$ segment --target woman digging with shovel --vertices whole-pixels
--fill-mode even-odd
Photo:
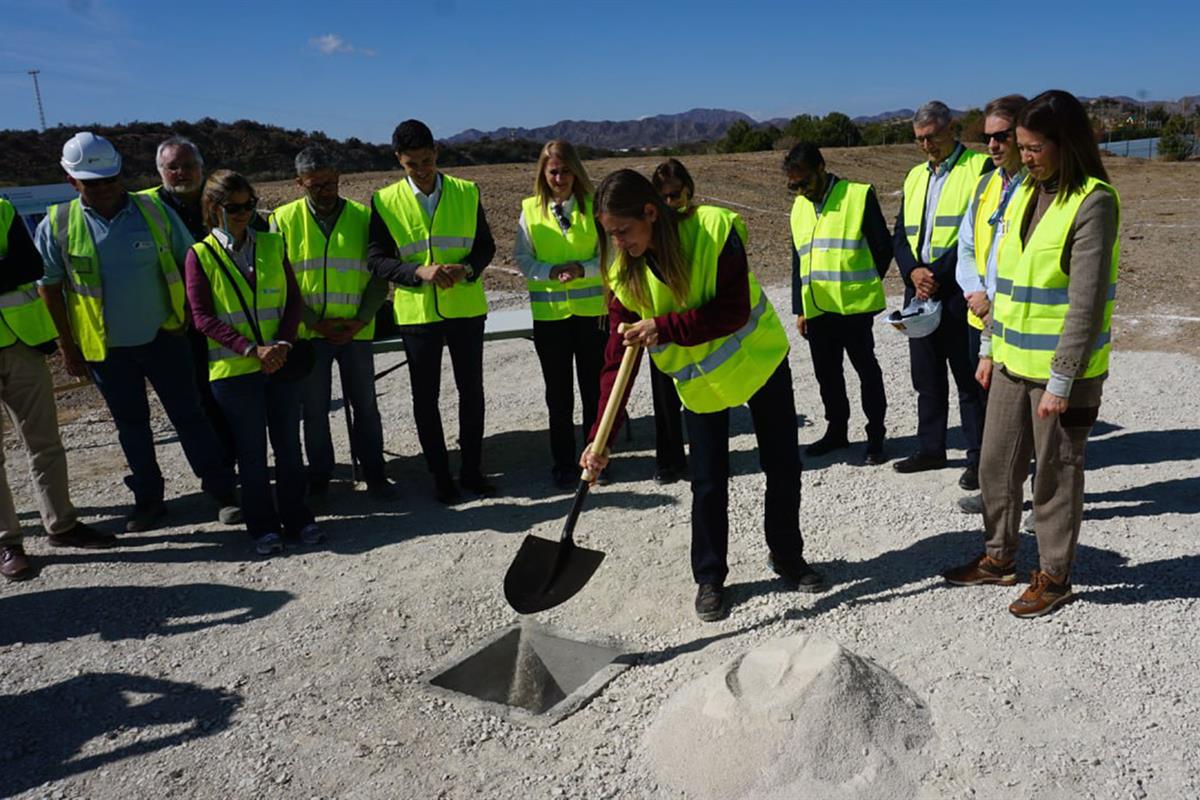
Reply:
[[[774,309],[749,269],[733,211],[702,205],[684,219],[664,203],[647,178],[629,169],[610,174],[598,187],[595,204],[606,286],[611,290],[609,335],[601,381],[600,409],[607,404],[626,347],[647,347],[656,366],[672,378],[682,402],[690,441],[692,500],[692,571],[698,590],[694,608],[702,621],[716,621],[729,613],[724,587],[728,571],[729,408],[749,405],[766,482],[764,526],[770,555],[769,566],[788,583],[805,592],[823,591],[824,579],[805,562],[799,522],[801,471],[787,337]],[[579,464],[593,476],[608,464],[608,451],[594,452],[590,443]]]

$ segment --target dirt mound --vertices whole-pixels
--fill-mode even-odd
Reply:
[[[916,796],[922,775],[930,769],[933,733],[927,709],[907,687],[879,666],[848,651],[826,637],[798,635],[763,643],[680,690],[669,700],[645,735],[646,749],[662,781],[694,798],[865,799],[893,800]]]

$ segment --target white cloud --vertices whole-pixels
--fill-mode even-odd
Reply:
[[[373,49],[359,48],[346,40],[338,34],[330,33],[320,36],[309,39],[309,45],[324,55],[329,56],[340,54],[357,54],[370,57],[376,54]]]

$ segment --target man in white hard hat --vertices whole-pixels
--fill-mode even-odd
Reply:
[[[67,461],[60,437],[53,394],[53,382],[45,357],[53,352],[56,330],[33,283],[43,276],[43,265],[21,218],[11,203],[0,197],[0,400],[8,411],[28,455],[31,481],[38,500],[38,510],[51,547],[105,548],[115,544],[115,538],[79,522],[69,494]],[[34,570],[24,549],[23,534],[5,474],[3,451],[0,447],[0,575],[10,581],[32,578]]]
[[[121,157],[107,139],[82,131],[64,143],[61,164],[80,198],[49,208],[34,237],[46,270],[38,288],[58,330],[66,370],[73,376],[90,375],[109,406],[131,474],[124,480],[134,493],[135,506],[126,523],[126,531],[151,530],[166,513],[163,478],[156,459],[145,383],[149,380],[173,425],[186,455],[204,490],[218,502],[220,521],[230,525],[239,520],[233,470],[225,464],[212,427],[200,409],[190,349],[183,334],[186,324],[181,264],[193,240],[179,217],[152,196],[126,193],[121,180]]]

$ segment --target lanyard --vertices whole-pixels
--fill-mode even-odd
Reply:
[[[1002,218],[1008,204],[1016,190],[1023,182],[1024,176],[1019,177],[1015,176],[1009,180],[1008,186],[1003,190],[1000,202],[997,209],[988,220],[988,224],[994,227]]]

